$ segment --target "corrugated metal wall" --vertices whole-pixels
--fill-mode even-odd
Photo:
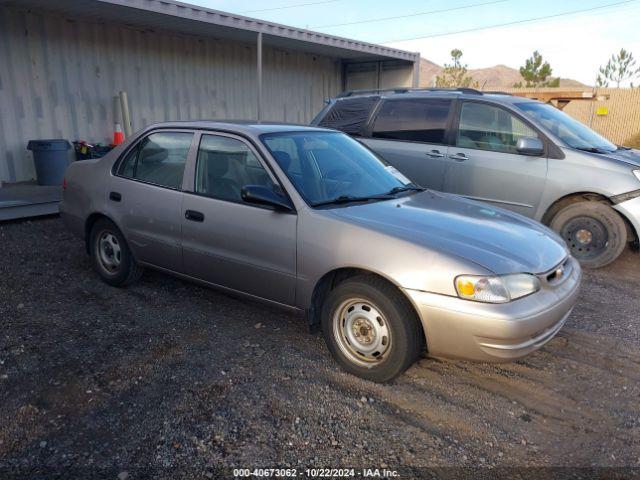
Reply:
[[[595,92],[596,96],[609,96],[609,99],[597,100],[579,100],[570,102],[563,111],[591,128],[609,140],[619,145],[626,145],[635,137],[640,136],[640,89],[636,88],[599,88],[595,91],[587,87],[580,89],[568,89],[564,88],[556,89],[506,89],[505,91],[516,94],[519,92],[526,93],[552,92],[556,91]],[[597,115],[599,107],[606,107],[608,113],[604,115]]]
[[[385,62],[371,62],[351,64],[347,65],[345,74],[346,78],[346,90],[373,89],[382,88],[411,87],[413,80],[413,66],[394,61],[387,61]]]
[[[34,177],[33,159],[25,147],[28,139],[51,138],[83,139],[91,142],[108,142],[113,129],[115,108],[113,98],[121,89],[128,92],[134,130],[158,121],[192,119],[250,119],[256,116],[256,49],[254,45],[169,33],[154,32],[117,25],[96,23],[0,7],[0,180],[10,182],[28,180]],[[307,123],[322,108],[324,99],[338,93],[342,86],[340,61],[336,59],[298,52],[275,50],[265,46],[263,62],[264,74],[264,118],[272,120]]]

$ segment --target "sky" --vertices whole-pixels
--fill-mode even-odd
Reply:
[[[441,65],[450,60],[450,51],[456,47],[464,52],[463,61],[471,68],[483,68],[501,64],[519,69],[534,50],[538,50],[553,68],[553,75],[577,80],[589,85],[594,83],[599,66],[606,64],[611,54],[623,48],[634,53],[640,67],[640,0],[463,0],[205,0],[182,0],[188,3],[373,43],[379,43],[405,50],[420,52],[423,57]],[[506,26],[494,27],[498,25],[554,15],[558,17]],[[387,20],[378,20],[389,17],[403,17]],[[594,10],[576,13],[588,9]]]

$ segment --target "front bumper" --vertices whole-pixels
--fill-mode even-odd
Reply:
[[[578,262],[571,257],[568,262],[569,273],[563,281],[555,285],[546,281],[547,274],[540,275],[542,286],[540,292],[506,304],[490,304],[475,302],[453,297],[413,290],[404,290],[417,308],[425,331],[428,352],[431,356],[495,362],[503,362],[520,358],[536,350],[554,337],[562,327],[576,303],[582,274]]]
[[[637,235],[640,237],[640,197],[636,197],[636,198],[623,202],[613,205],[613,208],[622,214],[633,226]]]

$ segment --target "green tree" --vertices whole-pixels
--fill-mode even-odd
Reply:
[[[454,88],[458,87],[463,88],[477,88],[478,84],[468,73],[468,67],[466,64],[462,64],[461,59],[463,52],[458,49],[451,50],[452,64],[445,64],[442,75],[436,77],[435,85],[439,88]]]
[[[597,86],[602,87],[608,87],[610,82],[614,82],[619,89],[621,83],[628,80],[632,80],[640,77],[640,67],[638,67],[632,53],[626,51],[623,47],[617,55],[613,54],[606,65],[600,67],[596,82]],[[633,82],[630,86],[633,87]]]
[[[543,60],[542,56],[538,51],[534,51],[532,56],[526,60],[525,65],[518,70],[525,82],[525,85],[521,82],[514,84],[514,88],[531,87],[559,87],[560,82],[560,78],[551,78],[552,72],[553,71],[549,63]]]

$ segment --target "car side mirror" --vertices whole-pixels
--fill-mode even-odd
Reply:
[[[521,137],[517,140],[516,149],[519,154],[531,156],[542,156],[544,152],[544,145],[542,141],[538,138],[534,137]]]
[[[241,188],[241,197],[245,202],[257,205],[269,206],[279,211],[292,211],[293,208],[289,200],[280,195],[279,195],[270,188],[259,185],[246,185]]]

